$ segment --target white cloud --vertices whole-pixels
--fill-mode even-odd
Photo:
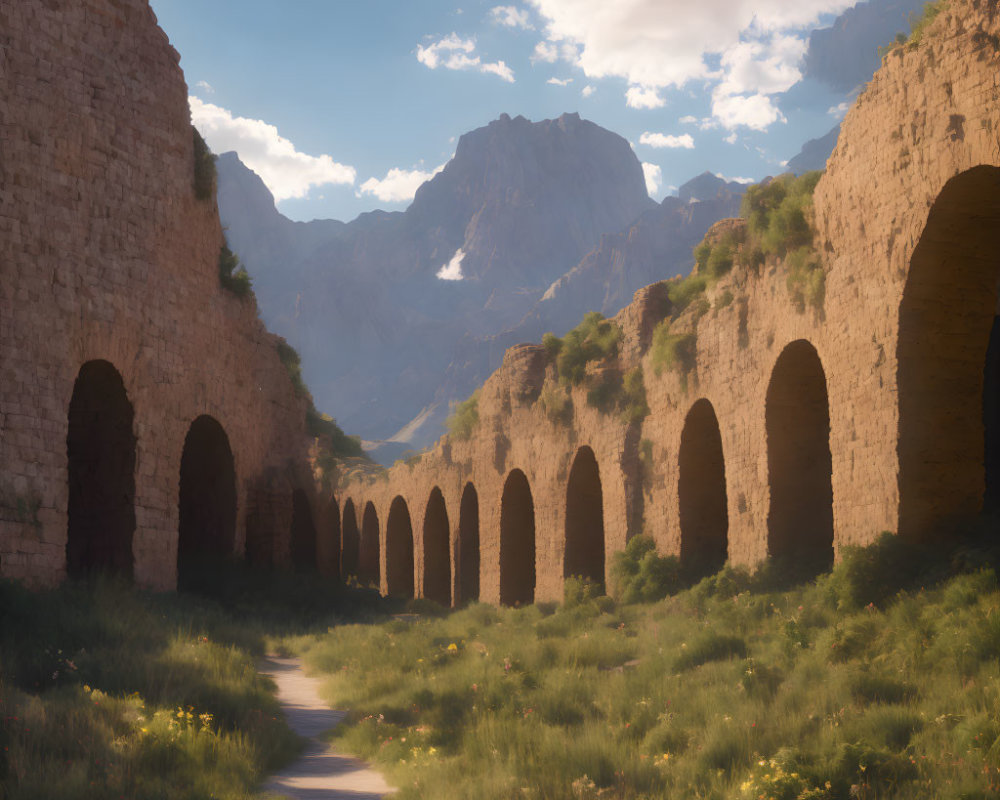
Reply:
[[[509,27],[533,30],[533,27],[530,22],[530,17],[527,11],[513,6],[498,6],[491,9],[490,14],[494,22]]]
[[[436,277],[441,280],[450,281],[458,281],[464,278],[461,267],[462,262],[465,256],[464,250],[459,248],[449,262],[445,265],[436,273]]]
[[[472,69],[484,73],[496,75],[506,82],[513,83],[515,79],[512,71],[502,60],[495,62],[482,62],[479,56],[475,54],[476,43],[474,38],[461,39],[455,32],[427,46],[418,45],[416,55],[418,61],[433,70],[440,66],[450,70],[467,70]]]
[[[588,85],[584,87],[581,93],[584,98],[590,97],[597,89],[592,85]]]
[[[651,132],[643,132],[640,137],[640,143],[655,148],[670,148],[693,149],[695,145],[693,137],[689,134],[675,135],[666,135],[661,133]]]
[[[566,87],[566,86],[573,82],[572,78],[565,79],[561,79],[554,77],[552,77],[547,80],[547,84]]]
[[[651,87],[631,86],[626,93],[626,106],[637,109],[653,109],[663,107],[666,101],[661,97],[656,89]]]
[[[641,163],[645,179],[648,194],[652,197],[656,197],[659,192],[662,182],[662,171],[660,166],[651,163],[643,162]]]
[[[786,122],[785,118],[770,97],[760,93],[750,96],[721,94],[718,90],[713,93],[712,104],[713,115],[724,128],[731,129],[741,125],[756,130],[764,131],[772,124],[779,121]]]
[[[370,178],[360,185],[360,194],[372,195],[384,202],[407,202],[411,201],[420,185],[429,180],[446,166],[442,164],[430,172],[417,169],[407,170],[396,168],[391,168],[383,179]]]
[[[727,182],[735,182],[743,184],[752,184],[755,182],[753,178],[737,177],[729,177],[718,171],[715,176]]]
[[[827,113],[836,118],[839,119],[843,118],[846,114],[850,107],[850,103],[846,101],[834,106],[830,107]]]
[[[679,122],[682,124],[695,124],[698,122],[698,118],[692,115],[687,115],[680,118]]]
[[[560,59],[576,66],[579,56],[578,46],[570,42],[541,41],[536,44],[531,58],[532,62],[554,63]]]
[[[204,80],[200,80],[195,84],[196,88],[200,89],[207,94],[214,94],[215,90],[210,83]]]
[[[727,135],[724,139],[724,141],[731,145],[736,143],[738,140],[738,134],[734,131]]]
[[[697,4],[679,0],[528,0],[545,22],[546,46],[537,48],[551,54],[551,48],[569,42],[579,49],[577,64],[589,78],[623,77],[631,87],[642,87],[647,92],[683,86],[690,81],[705,80],[711,88],[723,82],[720,99],[743,96],[745,112],[763,105],[754,98],[782,92],[801,78],[799,67],[808,30],[816,25],[823,14],[841,13],[857,0],[703,0]],[[731,113],[741,103],[719,104],[730,125],[745,117],[760,125],[765,115]],[[650,107],[630,102],[630,107]],[[772,123],[781,117],[771,113]]]
[[[333,184],[353,185],[357,176],[353,167],[338,163],[329,155],[312,156],[297,151],[293,143],[279,134],[276,127],[263,121],[233,116],[230,111],[190,95],[189,102],[193,122],[214,152],[220,153],[235,149],[242,161],[262,179],[277,201],[305,197],[312,187]]]

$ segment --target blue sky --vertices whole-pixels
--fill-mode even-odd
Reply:
[[[522,2],[336,0],[150,0],[160,23],[177,49],[190,88],[194,121],[216,152],[235,148],[279,198],[278,208],[292,219],[350,219],[371,208],[404,209],[417,185],[452,156],[458,136],[506,113],[538,120],[573,111],[629,139],[644,167],[655,200],[705,169],[732,178],[758,179],[777,172],[807,139],[824,135],[836,122],[844,97],[800,76],[801,58],[810,29],[831,23],[853,0],[526,0]]]

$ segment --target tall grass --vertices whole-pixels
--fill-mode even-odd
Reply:
[[[653,603],[625,603],[593,594],[571,581],[564,605],[499,610],[478,604],[442,618],[347,627],[294,642],[311,666],[329,675],[327,693],[332,702],[355,709],[352,719],[337,735],[342,747],[376,761],[400,787],[400,798],[771,798],[831,800],[866,798],[963,798],[994,797],[1000,788],[1000,592],[990,566],[955,575],[948,566],[952,555],[906,547],[888,538],[871,548],[849,550],[833,572],[790,588],[774,567],[753,574],[731,567],[679,592],[675,566],[654,564],[648,548],[637,546],[618,570],[634,581],[646,559],[647,583],[675,594]]]
[[[264,775],[286,762],[298,752],[298,742],[283,721],[269,681],[257,675],[254,661],[287,632],[325,629],[346,615],[356,619],[375,613],[378,605],[361,593],[342,593],[308,576],[268,576],[234,568],[217,570],[213,598],[143,593],[123,582],[102,579],[35,593],[15,584],[0,582],[0,798],[247,798]]]

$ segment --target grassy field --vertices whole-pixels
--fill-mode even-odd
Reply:
[[[1000,600],[992,546],[921,550],[887,537],[871,548],[851,551],[832,572],[788,589],[788,574],[773,565],[752,576],[730,568],[657,603],[625,603],[594,595],[574,580],[563,605],[499,610],[479,604],[452,614],[340,627],[328,634],[297,637],[290,642],[313,669],[329,675],[328,699],[353,711],[351,722],[336,733],[341,747],[375,761],[401,789],[400,798],[759,798],[786,800],[905,798],[987,798],[1000,796]],[[619,595],[648,596],[653,574],[665,589],[676,579],[675,563],[645,556],[645,591],[619,586]]]
[[[376,619],[382,604],[364,592],[340,592],[316,576],[274,576],[234,568],[215,573],[213,596],[153,595],[112,580],[68,584],[55,591],[33,593],[11,583],[0,583],[0,797],[4,799],[137,798],[251,798],[260,778],[298,753],[298,740],[285,726],[267,680],[256,675],[255,658],[280,645],[278,638],[292,632],[322,631],[344,619]]]

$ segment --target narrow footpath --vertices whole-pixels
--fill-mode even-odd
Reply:
[[[321,680],[305,675],[299,659],[271,657],[260,660],[259,672],[272,678],[277,686],[277,696],[291,729],[308,740],[303,756],[282,772],[271,777],[261,789],[261,793],[302,800],[375,800],[395,791],[380,774],[360,760],[339,754],[319,737],[340,723],[346,716],[346,712],[330,709],[321,698],[318,692]]]

